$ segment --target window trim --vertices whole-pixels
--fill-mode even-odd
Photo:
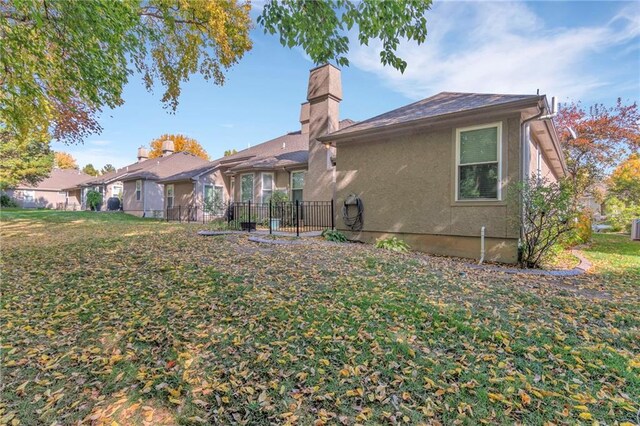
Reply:
[[[503,201],[502,196],[502,124],[501,120],[500,122],[496,122],[478,125],[456,128],[455,139],[455,172],[454,200],[458,203],[488,202],[495,203]],[[497,194],[497,198],[484,198],[462,199],[459,198],[460,157],[460,137],[462,132],[485,129],[497,127],[497,155],[498,171]],[[492,164],[497,161],[484,161],[486,162],[481,162],[465,164],[463,165],[473,165]]]
[[[270,191],[272,196],[275,189],[275,173],[271,172],[262,172],[261,175],[261,202],[264,203],[264,193],[265,189],[264,184],[264,179],[265,175],[270,175],[271,177],[271,187]]]
[[[175,204],[175,188],[174,184],[167,184],[166,187],[166,207],[169,208],[173,208]],[[171,199],[171,205],[169,205],[169,199]],[[170,189],[171,191],[171,197],[169,194]]]
[[[252,183],[251,198],[250,202],[254,202],[255,192],[255,173],[246,173],[240,175],[240,201],[243,202],[247,202],[249,201],[244,201],[242,180],[244,176],[252,176]]]
[[[136,180],[136,185],[135,183],[136,189],[136,201],[140,201],[141,200],[142,190],[142,180],[138,179],[140,180]]]
[[[29,190],[23,190],[22,193],[22,198],[24,202],[34,202],[36,201],[36,197],[35,193],[36,191],[32,189],[27,189]]]

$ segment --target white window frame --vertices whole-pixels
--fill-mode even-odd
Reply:
[[[167,208],[173,208],[175,204],[175,188],[174,184],[170,184],[166,185],[166,197],[167,205],[166,203]]]
[[[111,189],[111,194],[112,196],[117,197],[121,196],[123,192],[123,186],[121,185],[113,185]],[[117,189],[117,193],[116,191]]]
[[[270,191],[272,196],[275,189],[275,174],[271,172],[264,172],[262,173],[261,174],[261,202],[263,203],[265,202],[265,198],[264,193],[265,189],[264,185],[265,179],[264,180],[266,174],[271,176],[271,187]]]
[[[502,201],[502,121],[493,123],[457,128],[456,129],[455,169],[455,185],[454,189],[456,202],[497,202]],[[485,129],[497,127],[497,154],[498,170],[497,193],[497,198],[485,198],[463,199],[459,199],[460,155],[460,137],[462,132]],[[469,163],[463,165],[467,166],[472,165],[493,164],[496,161],[489,161],[487,162]]]
[[[35,202],[36,198],[35,197],[35,190],[23,190],[22,193],[22,197],[24,202]]]
[[[542,181],[542,161],[543,161],[541,148],[539,144],[538,144],[536,148],[537,148],[537,181],[539,185]]]
[[[141,200],[142,190],[142,180],[136,180],[136,201],[140,201]]]
[[[232,203],[235,199],[235,177],[231,177],[230,180],[230,201],[232,201]]]
[[[243,185],[242,181],[244,176],[251,176],[252,178],[251,202],[255,201],[254,200],[255,192],[255,173],[245,173],[247,174],[242,174],[240,177],[240,201],[242,202],[246,202],[248,201],[244,201],[243,186]]]

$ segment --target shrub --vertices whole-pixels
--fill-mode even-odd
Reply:
[[[559,243],[574,227],[575,210],[573,206],[573,191],[570,185],[565,181],[553,182],[545,181],[539,182],[535,177],[528,181],[520,183],[512,187],[512,194],[521,198],[523,209],[522,221],[520,225],[523,231],[520,243],[520,262],[522,266],[532,268],[540,267],[542,260],[547,256],[554,246]]]
[[[381,238],[377,240],[375,246],[382,249],[398,252],[407,252],[410,250],[410,246],[405,242],[395,237],[392,237],[384,239]]]
[[[632,220],[636,218],[640,218],[640,206],[630,202],[628,204],[616,197],[611,197],[606,201],[605,206],[607,221],[612,227],[612,231],[618,232],[622,231],[626,233],[630,232],[631,224]]]
[[[346,242],[348,241],[346,236],[341,232],[337,230],[334,230],[326,228],[328,229],[323,230],[321,235],[325,240],[335,242]]]
[[[92,210],[99,210],[99,206],[102,204],[102,196],[99,191],[91,190],[87,192],[86,197],[87,204],[91,209]]]
[[[591,239],[592,235],[592,221],[591,216],[588,211],[583,211],[575,217],[573,228],[562,241],[562,245],[566,247],[571,247],[576,245],[588,243]]]
[[[18,203],[6,194],[1,194],[0,197],[0,207],[18,207]]]

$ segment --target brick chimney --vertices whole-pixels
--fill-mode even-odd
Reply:
[[[335,186],[334,169],[331,162],[332,149],[325,147],[317,138],[332,132],[339,130],[339,104],[342,98],[341,73],[339,69],[328,63],[310,70],[307,99],[309,103],[309,150],[308,171],[305,178],[304,191],[304,199],[310,201],[327,201],[333,198]]]
[[[300,119],[301,127],[301,133],[304,134],[308,134],[309,132],[310,105],[309,102],[306,102],[301,105]]]
[[[165,157],[171,155],[174,151],[174,142],[168,139],[162,142],[162,156]]]
[[[138,152],[137,157],[138,162],[141,162],[147,160],[149,155],[147,149],[144,147],[142,146],[138,148]]]

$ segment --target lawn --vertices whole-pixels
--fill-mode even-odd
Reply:
[[[597,235],[586,254],[594,263],[594,272],[577,278],[566,279],[476,271],[457,261],[414,253],[396,254],[358,244],[329,245],[318,241],[292,246],[259,245],[248,241],[246,234],[203,238],[194,234],[202,225],[175,224],[111,214],[6,211],[1,213],[2,269],[2,370],[0,424],[149,424],[482,424],[632,424],[640,407],[640,244],[628,242],[624,236]]]

